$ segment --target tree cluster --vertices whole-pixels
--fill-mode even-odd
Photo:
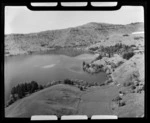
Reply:
[[[104,47],[102,46],[100,47],[100,51],[103,52],[108,53],[109,57],[110,57],[114,54],[124,54],[122,53],[132,51],[132,46],[127,45],[120,43],[115,44],[117,45]]]
[[[11,98],[8,103],[7,105],[9,105],[13,103],[17,100],[22,98],[29,94],[34,93],[36,91],[43,89],[43,86],[42,85],[38,85],[38,83],[34,81],[29,82],[31,83],[25,83],[19,84],[11,89]]]
[[[65,79],[64,82],[64,84],[74,85],[74,82],[69,79]]]
[[[133,47],[135,47],[135,45],[131,45],[131,46],[120,43],[115,44],[117,45],[112,46],[108,46],[104,47],[105,46],[100,46],[99,48],[95,47],[96,48],[90,48],[90,50],[96,51],[96,50],[101,54],[95,59],[98,60],[103,58],[101,57],[111,57],[115,54],[124,55],[123,57],[126,59],[127,59],[133,56],[134,55],[133,51]]]

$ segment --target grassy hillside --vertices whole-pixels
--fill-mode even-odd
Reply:
[[[118,93],[117,89],[118,90],[116,86],[109,87],[92,87],[86,90],[87,91],[82,91],[78,88],[77,87],[63,84],[59,84],[57,85],[51,86],[43,90],[37,92],[14,103],[5,109],[5,116],[8,117],[26,117],[30,118],[33,115],[55,115],[59,116],[66,115],[73,115],[77,114],[82,115],[86,115],[90,117],[95,114],[112,114],[110,103],[113,97]]]
[[[109,37],[114,35],[131,34],[132,32],[139,31],[143,31],[144,29],[144,24],[142,23],[133,23],[125,25],[118,25],[102,23],[96,23],[92,22],[84,25],[72,28],[63,29],[59,30],[55,30],[45,31],[37,33],[23,34],[13,34],[5,35],[5,54],[8,55],[15,55],[19,54],[30,53],[34,51],[43,51],[49,50],[53,48],[64,47],[86,47],[96,43],[106,41]]]
[[[7,108],[6,107],[5,113],[6,117],[30,117],[33,115],[39,115],[37,114],[45,115],[49,115],[56,114],[59,116],[63,114],[67,114],[65,115],[72,114],[76,114],[77,112],[77,106],[79,102],[80,98],[80,89],[76,88],[72,86],[60,84],[59,85],[53,86],[37,92],[32,94],[32,95],[19,100],[11,105]]]

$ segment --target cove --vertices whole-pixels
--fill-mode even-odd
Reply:
[[[5,95],[5,102],[7,101],[10,95],[11,88],[16,85],[20,83],[30,82],[33,80],[38,82],[39,84],[44,85],[54,80],[63,80],[67,78],[74,79],[84,80],[90,83],[92,82],[96,82],[103,83],[107,78],[106,74],[103,72],[96,74],[92,75],[87,73],[83,71],[82,66],[83,60],[88,61],[93,60],[93,56],[90,54],[82,54],[75,57],[57,54],[35,54],[31,55],[21,55],[15,56],[5,57],[4,69]]]

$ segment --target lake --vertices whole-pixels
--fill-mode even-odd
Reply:
[[[82,66],[83,61],[87,61],[88,62],[94,59],[94,55],[90,54],[82,54],[75,57],[57,54],[33,54],[31,55],[22,55],[5,57],[5,83],[5,101],[7,101],[10,95],[11,88],[19,83],[31,82],[33,80],[38,82],[39,84],[44,85],[49,82],[55,80],[63,80],[67,78],[74,79],[79,79],[84,80],[90,82],[97,82],[101,83],[105,81],[107,77],[106,78],[106,74],[102,72],[97,74],[92,75],[83,71]]]

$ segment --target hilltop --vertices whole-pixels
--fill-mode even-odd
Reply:
[[[114,24],[100,23],[91,22],[80,26],[68,28],[64,29],[56,30],[43,31],[38,33],[20,34],[11,34],[5,35],[5,55],[10,56],[8,55],[26,54],[31,53],[37,51],[44,51],[51,50],[55,48],[65,47],[80,48],[80,47],[84,48],[97,43],[106,42],[109,38],[114,36],[126,34],[130,34],[133,32],[139,31],[143,31],[144,29],[144,24],[142,23],[133,23],[125,25]]]

